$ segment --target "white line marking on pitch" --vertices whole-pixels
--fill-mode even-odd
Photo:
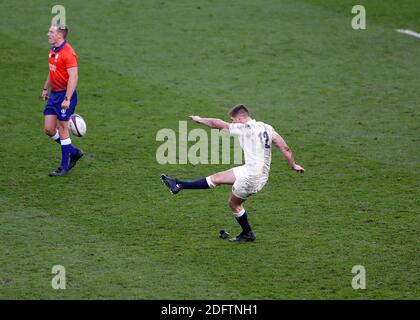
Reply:
[[[397,32],[413,36],[417,38],[420,38],[420,33],[418,33],[408,29],[396,29]]]

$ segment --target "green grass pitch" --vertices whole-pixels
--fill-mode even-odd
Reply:
[[[39,98],[48,71],[47,56],[49,46],[46,34],[52,18],[51,1],[2,1],[0,9],[0,299],[419,299],[419,167],[420,39],[395,32],[399,28],[420,32],[420,1],[360,0],[366,9],[367,30],[351,29],[353,0],[226,1],[212,0],[186,1],[64,1],[70,42],[79,56],[78,112],[88,121],[87,137],[71,139],[87,153],[70,175],[59,179],[46,176],[59,164],[60,148],[43,134],[43,103]],[[240,231],[227,206],[229,187],[171,195],[158,178],[162,172],[186,179],[202,177],[234,165],[159,165],[154,157],[159,146],[155,133],[162,128],[178,129],[178,122],[191,114],[227,119],[227,110],[238,102],[248,104],[255,118],[272,124],[291,146],[296,159],[307,170],[303,176],[290,171],[278,151],[274,152],[270,180],[264,189],[245,204],[258,241],[239,246],[217,238],[222,227],[234,235]],[[66,267],[66,290],[54,290],[51,286],[53,265]],[[352,289],[352,266],[363,265],[366,270],[366,290]],[[189,129],[200,127],[190,122]]]

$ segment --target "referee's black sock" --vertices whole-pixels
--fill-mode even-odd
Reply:
[[[236,218],[236,219],[242,228],[244,233],[250,233],[248,232],[252,231],[251,227],[248,221],[248,216],[245,210],[244,212],[241,216],[237,217]]]

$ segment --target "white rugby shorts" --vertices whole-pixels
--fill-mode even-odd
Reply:
[[[237,197],[245,200],[252,195],[260,191],[264,186],[268,180],[268,176],[264,176],[252,174],[247,169],[245,165],[237,167],[234,167],[233,170],[236,180],[232,187],[232,193]]]

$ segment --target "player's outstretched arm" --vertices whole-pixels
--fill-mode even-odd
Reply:
[[[229,129],[229,123],[226,122],[222,120],[214,118],[202,118],[199,116],[195,115],[191,115],[190,118],[194,121],[201,124],[205,125],[211,128],[220,129]]]
[[[285,141],[280,135],[276,134],[273,138],[272,142],[282,153],[288,162],[290,167],[295,171],[301,173],[302,173],[306,170],[303,167],[297,164],[296,163],[293,157],[293,155],[291,149],[290,149]]]

